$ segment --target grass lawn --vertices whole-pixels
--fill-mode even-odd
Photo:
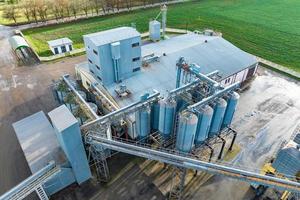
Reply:
[[[300,0],[199,0],[199,1],[174,5],[169,7],[168,16],[168,27],[195,29],[211,28],[218,31],[222,32],[224,37],[242,49],[248,52],[288,67],[300,72],[300,11]],[[133,22],[136,23],[137,29],[141,32],[147,31],[149,19],[155,17],[158,12],[157,8],[116,15],[114,16],[98,17],[71,23],[55,25],[47,27],[38,28],[25,30],[24,33],[39,55],[44,56],[50,55],[46,41],[62,37],[68,37],[74,41],[75,48],[79,48],[83,47],[82,35],[107,29],[118,26],[129,25]]]

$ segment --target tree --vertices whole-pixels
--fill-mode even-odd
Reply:
[[[28,22],[31,22],[31,11],[30,11],[32,4],[31,6],[31,1],[29,0],[24,0],[21,5],[23,8],[23,12]]]
[[[70,5],[70,9],[74,17],[77,18],[77,14],[80,8],[80,1],[78,0],[71,0]]]
[[[13,20],[16,25],[17,21],[17,17],[18,18],[20,17],[18,9],[16,5],[8,5],[8,7],[7,5],[3,11],[3,18],[5,18],[9,20]]]
[[[92,0],[92,7],[95,11],[98,16],[99,14],[99,12],[101,5],[103,9],[103,1],[101,0]],[[105,14],[105,9],[103,11]]]
[[[82,8],[87,18],[88,15],[88,12],[90,8],[90,4],[89,0],[82,0]]]
[[[41,0],[35,0],[36,2],[35,4],[37,12],[39,16],[42,21],[46,21],[47,17],[47,12],[48,8],[46,2],[47,1]]]
[[[32,1],[30,9],[30,12],[33,19],[34,17],[35,22],[38,23],[38,17],[37,6],[37,2],[36,1]]]

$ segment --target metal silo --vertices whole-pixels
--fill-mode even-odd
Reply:
[[[227,102],[228,102],[228,103],[225,114],[222,126],[222,128],[229,126],[231,123],[236,109],[239,98],[240,97],[238,93],[234,92],[230,95],[230,96]]]
[[[218,134],[220,132],[222,123],[224,118],[225,113],[227,105],[227,103],[223,98],[219,98],[216,102],[216,104],[214,108],[214,112],[213,116],[209,133],[209,137],[213,137],[213,136]]]
[[[173,130],[175,113],[176,113],[176,101],[167,99],[168,100],[163,100],[159,102],[160,107],[159,116],[159,131],[163,136],[165,138],[169,138],[171,135]]]
[[[161,23],[159,21],[155,20],[151,21],[149,23],[149,35],[151,40],[154,41],[159,41],[161,37]]]
[[[158,130],[159,122],[159,113],[160,107],[158,103],[156,103],[152,105],[151,110],[151,126],[152,130]]]
[[[208,134],[210,129],[211,124],[214,111],[209,105],[205,105],[200,111],[198,115],[198,121],[196,134],[195,139],[195,144],[199,144],[206,140],[208,138]]]
[[[150,132],[150,108],[148,107],[144,107],[144,108],[136,112],[135,117],[136,115],[136,127],[137,135],[138,139],[142,140],[142,141],[147,137]]]
[[[182,152],[186,152],[186,153],[190,152],[193,146],[194,142],[194,140],[197,128],[198,117],[194,114],[190,112],[186,112],[186,111],[182,113],[181,113],[179,117],[179,124],[177,132],[176,143],[176,149]]]

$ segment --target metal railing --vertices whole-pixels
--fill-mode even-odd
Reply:
[[[224,165],[202,161],[197,159],[194,155],[189,154],[180,152],[174,149],[169,149],[158,147],[154,149],[148,144],[139,143],[139,142],[130,141],[119,138],[108,139],[96,133],[90,133],[89,136],[94,145],[101,145],[105,147],[113,150],[118,151],[145,158],[162,162],[180,167],[197,170],[204,171],[214,174],[227,176],[235,179],[252,183],[256,183],[267,186],[275,188],[281,190],[288,190],[294,192],[300,192],[300,183],[294,181],[286,180],[279,178],[259,174],[259,173],[247,171],[230,166],[230,164]]]

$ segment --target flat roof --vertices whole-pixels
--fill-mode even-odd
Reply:
[[[141,34],[135,29],[131,27],[119,27],[121,28],[116,28],[100,32],[85,35],[82,37],[89,39],[97,46],[98,46],[119,41],[130,38],[135,37],[139,37]]]
[[[76,123],[78,123],[77,119],[75,118],[71,112],[65,105],[61,105],[50,112],[48,114],[51,120],[53,125],[59,130],[57,131],[62,131]]]
[[[158,61],[152,63],[147,67],[142,67],[140,72],[138,72],[133,76],[124,80],[119,84],[115,83],[109,86],[106,86],[106,88],[112,96],[118,103],[122,107],[127,105],[140,99],[140,96],[147,92],[152,93],[154,88],[164,95],[170,90],[175,89],[176,75],[176,62],[182,55],[188,62],[198,64],[201,68],[201,72],[205,74],[218,70],[223,79],[224,79],[257,63],[256,57],[243,51],[221,37],[215,36],[206,36],[192,33],[188,33],[155,43],[146,44],[142,46],[142,57],[153,54],[159,57]],[[119,98],[115,91],[120,85],[125,85],[133,93],[129,96],[124,98]]]
[[[40,111],[21,120],[17,122],[13,123],[13,127],[26,159],[28,163],[30,169],[33,174],[38,171],[47,165],[50,161],[54,160],[58,164],[63,164],[66,160],[65,156],[59,144],[55,134],[54,130],[43,111]]]
[[[47,42],[49,46],[53,47],[65,45],[74,43],[71,41],[73,40],[69,40],[71,39],[64,37],[66,38],[61,38],[54,40],[49,41]]]
[[[121,83],[115,83],[105,87],[112,97],[118,103],[120,107],[123,107],[139,100],[141,95],[145,94],[147,92],[152,93],[154,89],[159,91],[163,95],[175,88],[176,76],[176,62],[182,55],[190,63],[195,63],[199,65],[202,73],[206,74],[218,70],[220,76],[224,79],[251,66],[256,65],[257,61],[255,56],[245,52],[235,46],[221,37],[217,36],[207,36],[194,33],[190,33],[173,37],[169,39],[154,43],[146,44],[141,46],[142,56],[143,57],[153,54],[159,57],[158,61],[150,63],[148,67],[141,67],[141,70],[131,77],[122,81]],[[126,97],[120,98],[114,90],[118,88],[122,85],[124,85],[131,91],[131,95]],[[87,63],[78,66],[87,72],[88,67]]]

